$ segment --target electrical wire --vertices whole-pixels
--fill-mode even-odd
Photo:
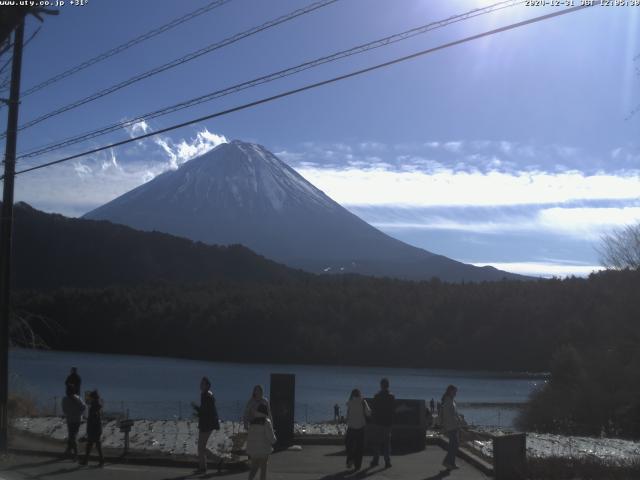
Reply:
[[[73,155],[18,171],[14,175],[22,174],[55,165],[98,152],[130,143],[207,120],[250,108],[296,94],[367,73],[455,46],[493,35],[578,11],[593,6],[593,4],[586,4],[565,9],[512,24],[447,43],[359,70],[301,87],[225,110],[204,116],[152,132]]]
[[[110,133],[120,129],[129,127],[143,120],[148,120],[162,116],[234,93],[274,81],[325,64],[401,41],[440,28],[459,22],[524,3],[524,0],[504,0],[491,5],[473,10],[389,36],[344,50],[276,72],[197,97],[138,116],[134,119],[116,123],[51,144],[45,145],[18,156],[17,159],[34,157]]]
[[[182,24],[229,2],[233,0],[216,0],[202,7],[173,20],[161,26],[147,32],[81,63],[30,88],[21,93],[21,99],[70,76],[75,74],[89,67],[105,60],[143,42],[168,31]]]
[[[147,79],[165,71],[184,64],[201,56],[222,48],[248,37],[258,33],[334,3],[340,0],[321,0],[299,9],[238,34],[234,35],[216,43],[212,44],[174,60],[137,75],[119,83],[106,88],[88,96],[40,116],[19,126],[18,131],[31,127],[48,119],[66,112],[106,96],[140,81]],[[6,135],[0,135],[1,138]]]
[[[9,91],[10,80],[8,76],[4,79],[0,79],[0,92]],[[40,31],[42,27],[38,27],[23,44],[23,48],[26,48],[29,43],[35,38]],[[11,54],[6,63],[0,67],[0,76],[4,71],[13,61],[13,54]],[[3,101],[0,101],[0,110],[7,104]],[[1,56],[3,52],[0,52]]]

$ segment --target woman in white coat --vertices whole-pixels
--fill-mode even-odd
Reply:
[[[265,404],[259,404],[253,413],[249,425],[246,451],[250,459],[250,465],[249,480],[253,480],[256,475],[259,468],[260,470],[260,480],[266,480],[268,459],[273,450],[273,445],[276,441],[272,423],[269,417],[269,413]]]
[[[360,470],[362,462],[364,446],[364,430],[366,423],[366,418],[370,416],[371,412],[370,408],[358,389],[354,389],[351,394],[347,404],[347,429],[345,441],[347,456],[347,468],[355,467],[355,471]]]

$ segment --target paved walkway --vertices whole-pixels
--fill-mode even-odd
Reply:
[[[368,479],[372,480],[385,479],[430,480],[446,479],[451,480],[477,480],[489,478],[472,466],[458,458],[459,469],[449,472],[443,470],[440,464],[445,454],[441,447],[429,446],[422,452],[392,457],[393,467],[387,470],[380,467],[364,470],[355,475],[346,472],[344,466],[345,460],[343,449],[338,446],[303,446],[302,451],[286,451],[275,454],[271,457],[268,476],[269,480],[311,480]],[[237,472],[233,473],[212,471],[206,475],[192,475],[192,470],[188,468],[165,467],[119,464],[108,464],[102,469],[91,464],[87,467],[81,467],[69,460],[61,460],[48,457],[12,454],[0,459],[0,480],[45,479],[72,480],[91,479],[137,479],[146,480],[156,479],[173,480],[223,477],[230,480],[244,479],[248,476],[247,472]]]

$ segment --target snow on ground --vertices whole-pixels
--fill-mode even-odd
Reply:
[[[294,426],[294,433],[297,435],[333,435],[333,436],[346,434],[346,424],[324,423],[319,423],[299,424],[297,422]]]
[[[626,461],[640,461],[640,442],[619,439],[566,436],[547,434],[527,433],[527,454],[531,457],[591,457],[613,462]],[[197,421],[187,420],[136,420],[130,433],[130,450],[180,455],[197,455]],[[19,418],[14,421],[14,426],[20,430],[60,440],[66,439],[67,432],[65,420],[60,417],[37,417],[33,418]],[[239,433],[245,433],[243,426],[239,422],[223,421],[219,431],[214,431],[208,443],[208,448],[216,455],[226,458],[230,458],[233,445],[232,438]],[[301,424],[295,423],[294,428],[295,435],[344,435],[346,431],[346,424],[320,423]],[[103,446],[123,449],[123,434],[119,430],[117,421],[113,420],[106,423],[103,428]],[[493,455],[491,440],[476,440],[467,444],[489,458]],[[486,431],[482,432],[494,435],[504,435],[502,431]],[[80,428],[80,437],[85,433],[85,427]]]
[[[135,420],[129,435],[131,450],[180,455],[197,455],[197,440],[198,434],[197,421],[185,420]],[[34,434],[44,436],[59,440],[65,440],[67,436],[66,421],[60,417],[36,417],[32,418],[19,418],[14,421],[14,426],[19,429]],[[214,431],[209,440],[207,446],[215,455],[225,458],[230,458],[233,445],[232,436],[245,430],[236,422],[221,422],[219,431]],[[124,434],[120,432],[117,420],[111,420],[103,425],[103,447],[124,448]],[[82,425],[80,429],[79,437],[84,436],[86,426]]]
[[[619,439],[570,436],[565,436],[550,434],[527,433],[526,443],[528,456],[537,458],[554,457],[579,458],[591,458],[613,463],[632,461],[640,461],[640,442]],[[475,440],[468,445],[478,450],[484,455],[493,457],[492,440]],[[503,432],[491,432],[497,436]]]

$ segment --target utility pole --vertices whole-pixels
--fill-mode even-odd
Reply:
[[[14,186],[16,152],[21,68],[24,31],[24,18],[17,26],[14,33],[14,40],[10,94],[8,102],[8,111],[7,134],[5,147],[4,170],[3,197],[0,231],[0,452],[6,452],[8,448],[8,413],[9,343],[10,304],[11,284],[11,251],[13,216]]]

